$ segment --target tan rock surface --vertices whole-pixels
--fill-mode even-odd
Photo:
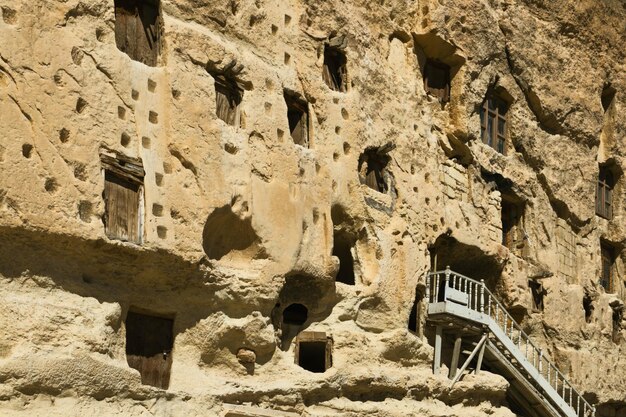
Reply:
[[[257,415],[350,416],[513,416],[505,379],[489,372],[466,375],[451,391],[445,375],[432,375],[432,329],[406,330],[417,287],[421,290],[435,252],[441,269],[446,263],[477,279],[484,278],[531,335],[598,409],[597,417],[626,414],[626,365],[620,309],[624,298],[624,140],[626,132],[626,9],[623,1],[508,0],[330,1],[298,0],[162,0],[162,50],[155,68],[132,60],[116,46],[114,0],[0,0],[0,416],[83,416],[87,415],[224,416]],[[105,176],[99,155],[104,152],[140,159],[145,173],[140,214],[143,224],[141,245],[108,238],[103,225]],[[129,310],[174,317],[171,378],[167,390],[143,384],[139,372],[127,365],[126,319]],[[508,152],[504,156],[481,142],[479,108],[491,89],[508,99]],[[298,332],[322,332],[332,340],[332,366],[323,373],[311,373],[294,363]],[[216,116],[215,73],[229,70],[243,89],[240,126],[230,126]],[[324,42],[337,35],[346,37],[347,93],[333,91],[323,82]],[[524,200],[524,250],[512,250],[502,245],[502,193]],[[388,146],[387,193],[378,192],[359,181],[360,156],[370,148]],[[618,176],[611,221],[594,214],[598,163],[612,163]],[[308,101],[310,147],[294,145],[290,132],[284,90]],[[444,106],[424,90],[423,70],[428,58],[451,67],[450,102]],[[615,248],[615,294],[608,294],[601,285],[601,240]],[[344,240],[354,261],[354,286],[336,281],[340,263],[332,249]],[[295,303],[307,306],[306,322],[295,330],[282,321],[283,310]],[[540,279],[546,291],[544,311],[533,311],[528,280]],[[606,110],[600,97],[609,86],[617,93]],[[593,309],[586,321],[583,303],[586,295]]]

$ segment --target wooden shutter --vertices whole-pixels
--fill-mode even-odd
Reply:
[[[143,63],[150,66],[156,66],[158,57],[160,50],[161,27],[160,20],[160,8],[158,0],[115,0],[115,29],[116,43],[119,49],[124,52],[132,59]]]
[[[141,243],[139,228],[139,219],[140,187],[138,184],[128,181],[118,176],[108,170],[105,174],[105,185],[106,233],[108,237],[137,243]]]
[[[143,180],[145,173],[139,160],[119,155],[114,157],[101,153],[101,162],[105,172],[105,187],[104,191],[105,207],[105,232],[108,237],[141,244],[142,237],[141,226],[141,199]]]

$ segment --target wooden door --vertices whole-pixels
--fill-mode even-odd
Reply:
[[[151,316],[133,312],[129,312],[126,321],[126,352],[128,365],[140,372],[142,383],[165,389],[168,388],[171,371],[173,340],[173,319]]]

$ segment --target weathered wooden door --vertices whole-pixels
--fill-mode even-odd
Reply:
[[[168,389],[171,370],[172,360],[173,334],[173,319],[151,316],[133,312],[129,312],[126,321],[126,352],[128,365],[140,372],[142,383],[165,389]]]
[[[105,171],[105,188],[104,193],[106,213],[105,222],[105,231],[108,237],[114,239],[118,239],[137,243],[141,243],[140,221],[139,215],[140,205],[140,185],[125,179],[109,171]]]

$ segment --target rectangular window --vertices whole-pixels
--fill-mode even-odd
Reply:
[[[159,0],[115,0],[114,4],[115,8],[115,36],[116,44],[119,50],[125,53],[132,59],[143,63],[149,66],[156,66],[160,48],[161,29],[160,8]]]
[[[424,87],[427,93],[437,97],[441,103],[445,103],[449,102],[450,96],[450,67],[441,63],[428,60],[425,65],[424,70]]]
[[[309,119],[308,104],[303,100],[301,100],[294,96],[285,92],[284,96],[288,112],[287,114],[289,127],[291,136],[295,144],[305,147],[309,147],[309,137],[308,133],[309,129]]]
[[[607,244],[603,242],[601,244],[601,270],[600,283],[607,293],[613,293],[616,291],[615,284],[615,269],[614,265],[615,259],[614,248]]]
[[[104,170],[105,184],[104,191],[105,211],[104,222],[106,235],[111,239],[117,239],[140,244],[142,240],[143,214],[143,179],[145,174],[142,166],[141,161],[120,156],[114,157],[107,155],[101,155],[101,160]]]
[[[502,238],[502,244],[518,255],[522,254],[525,244],[525,233],[523,227],[523,217],[524,205],[510,200],[503,196],[501,204]]]
[[[391,158],[387,153],[394,148],[393,147],[389,148],[385,147],[368,148],[359,157],[358,167],[360,182],[367,185],[370,188],[382,193],[387,193],[389,189],[390,174],[387,172],[388,168],[387,167]]]
[[[216,108],[216,115],[222,120],[228,124],[234,126],[240,126],[241,121],[240,112],[240,105],[242,101],[243,94],[243,90],[239,88],[236,82],[229,80],[222,76],[215,76]]]
[[[332,366],[332,338],[326,336],[325,332],[306,331],[299,334],[296,341],[295,362],[304,369],[317,373],[323,373]]]
[[[128,365],[140,372],[142,384],[168,389],[172,362],[173,334],[173,319],[152,316],[129,311],[126,320],[126,353]]]
[[[324,53],[323,78],[327,86],[334,91],[345,92],[347,91],[347,71],[346,62],[347,62],[345,54],[339,49],[325,44]]]
[[[488,97],[484,102],[480,110],[481,132],[482,142],[497,150],[499,153],[506,154],[507,120],[508,104],[503,100],[497,97]]]
[[[596,192],[596,214],[601,217],[611,220],[612,218],[613,211],[612,206],[612,197],[614,185],[614,178],[612,173],[608,167],[600,167]]]

